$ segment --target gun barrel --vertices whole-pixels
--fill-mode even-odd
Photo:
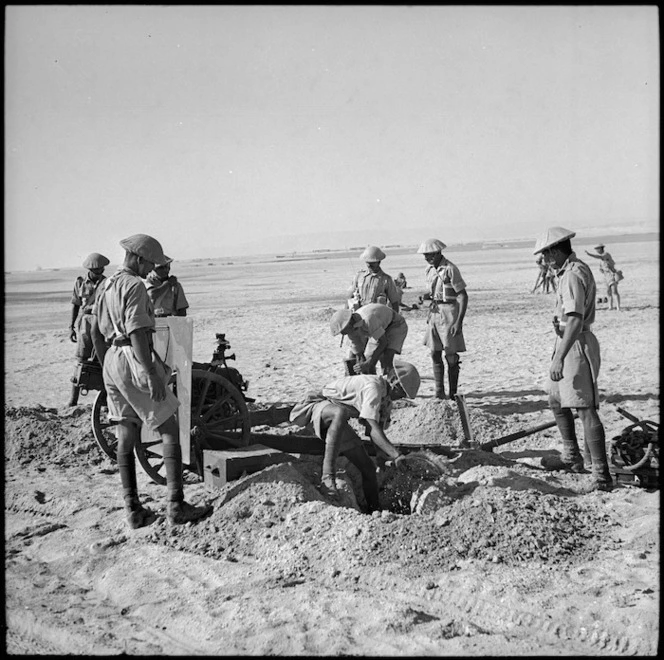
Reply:
[[[544,423],[537,426],[526,429],[498,438],[489,441],[480,445],[480,449],[486,451],[491,451],[493,448],[504,445],[527,436],[552,427],[556,425],[556,420],[550,422]],[[574,413],[572,418],[577,419],[578,415]]]

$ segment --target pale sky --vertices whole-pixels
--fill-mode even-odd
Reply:
[[[89,252],[102,252],[115,264],[124,256],[118,240],[138,232],[158,237],[169,257],[188,259],[280,251],[421,242],[423,227],[446,243],[534,236],[549,225],[561,225],[577,231],[651,231],[659,229],[659,19],[657,6],[141,6],[5,6],[5,270],[79,266]]]

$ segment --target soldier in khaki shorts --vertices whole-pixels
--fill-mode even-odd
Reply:
[[[340,334],[348,336],[351,344],[348,361],[356,360],[351,374],[376,374],[376,364],[380,362],[383,375],[389,376],[393,369],[394,356],[400,354],[408,331],[408,326],[402,315],[385,305],[378,303],[372,303],[363,306],[354,312],[348,309],[343,309],[335,312],[330,321],[330,328],[333,336]]]
[[[378,484],[375,464],[365,450],[362,440],[348,423],[350,418],[359,418],[371,440],[381,455],[388,458],[398,470],[407,466],[408,460],[390,441],[384,432],[389,425],[393,401],[402,398],[414,398],[419,388],[420,378],[416,368],[411,363],[396,361],[390,377],[366,374],[342,377],[326,385],[318,392],[309,392],[305,400],[295,405],[290,414],[290,421],[300,426],[311,426],[318,437],[325,442],[320,490],[324,495],[333,499],[339,498],[336,483],[336,462],[339,454],[343,455],[361,472],[363,489],[369,512],[380,509]]]
[[[123,266],[107,280],[103,289],[98,292],[95,331],[101,332],[110,345],[103,362],[103,373],[110,419],[117,422],[117,456],[128,523],[131,528],[143,527],[153,520],[153,513],[141,505],[138,497],[134,453],[135,443],[140,442],[140,429],[142,425],[159,433],[162,439],[168,491],[167,517],[171,524],[180,524],[199,519],[209,511],[209,507],[195,507],[184,501],[182,473],[182,463],[178,424],[175,413],[180,403],[167,384],[169,375],[166,367],[154,350],[152,344],[152,335],[155,329],[155,318],[153,308],[142,280],[164,257],[160,243],[149,235],[136,234],[119,242],[126,252]]]
[[[557,335],[554,346],[548,384],[549,402],[563,441],[563,449],[560,461],[548,461],[545,467],[584,473],[584,462],[577,439],[572,408],[576,409],[583,426],[585,446],[590,454],[593,480],[592,489],[610,491],[613,486],[606,453],[605,431],[598,414],[599,396],[597,381],[601,362],[599,344],[591,329],[595,319],[596,284],[590,268],[576,257],[570,243],[576,233],[561,227],[552,227],[537,241],[535,254],[541,253],[557,273],[556,313],[554,317],[554,328]]]
[[[402,296],[402,291],[395,283],[392,277],[381,269],[381,263],[386,257],[385,253],[377,246],[368,246],[363,252],[360,258],[365,261],[366,267],[356,273],[351,287],[348,294],[354,302],[352,307],[353,311],[364,305],[372,303],[381,303],[389,306],[395,311],[399,312]]]
[[[426,332],[423,343],[431,350],[436,398],[445,399],[443,351],[448,367],[449,397],[453,399],[457,392],[460,364],[459,353],[466,351],[463,333],[463,324],[468,302],[468,296],[465,283],[457,266],[444,257],[442,252],[447,246],[438,239],[428,239],[419,246],[418,253],[423,255],[428,265],[426,272],[428,291],[420,300],[431,300]]]
[[[81,366],[87,362],[97,360],[101,366],[105,349],[103,342],[99,345],[95,340],[96,336],[92,330],[94,315],[94,307],[96,292],[105,279],[104,271],[109,262],[108,258],[99,253],[92,253],[87,256],[82,265],[88,271],[85,277],[79,275],[75,282],[71,302],[72,306],[71,321],[69,328],[70,340],[77,344],[76,355],[78,364],[73,379],[74,383],[68,406],[75,406],[78,399],[78,387],[76,383]]]

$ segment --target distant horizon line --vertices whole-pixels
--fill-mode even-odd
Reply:
[[[489,239],[450,243],[446,248],[449,252],[458,249],[466,249],[470,247],[489,246],[495,249],[503,246],[512,247],[519,247],[524,244],[534,244],[534,239],[530,237],[519,237],[521,238]],[[282,258],[286,256],[330,254],[363,251],[367,245],[358,246],[335,248],[315,248],[302,250],[274,252],[274,251],[257,252],[255,256],[268,256],[272,255],[276,258]],[[615,234],[598,232],[574,239],[575,243],[584,244],[591,243],[599,239],[619,242],[619,239],[631,238],[630,242],[634,242],[633,238],[648,236],[660,236],[660,231],[646,231],[624,232]],[[22,270],[16,269],[3,272],[6,274],[25,272],[76,270],[82,267],[78,266],[43,267],[37,266],[32,269]],[[241,258],[247,255],[237,253],[230,255],[223,255],[212,257],[197,257],[186,259],[177,259],[180,263],[218,260],[222,259],[227,260]],[[378,246],[384,249],[408,249],[418,244],[387,244]]]

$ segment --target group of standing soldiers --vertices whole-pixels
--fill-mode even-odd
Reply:
[[[150,235],[136,234],[119,242],[126,252],[122,267],[107,280],[103,273],[110,260],[98,253],[90,254],[83,265],[89,272],[76,280],[72,302],[71,340],[76,342],[79,361],[97,359],[102,365],[110,419],[117,423],[117,456],[128,523],[132,529],[149,524],[156,516],[139,502],[133,451],[143,425],[159,434],[163,440],[168,493],[167,518],[173,525],[198,520],[209,512],[210,506],[196,507],[184,501],[181,451],[175,414],[180,403],[167,386],[169,369],[154,351],[152,343],[156,316],[185,315],[188,304],[181,286],[170,272],[171,259],[165,256],[160,243]],[[380,467],[402,469],[409,461],[386,437],[393,400],[416,397],[421,379],[415,366],[399,358],[409,327],[399,311],[403,290],[380,267],[386,253],[372,245],[361,255],[367,266],[354,276],[348,307],[337,311],[330,320],[331,334],[349,338],[350,350],[346,375],[307,395],[290,413],[292,423],[310,427],[325,444],[320,490],[327,498],[338,499],[336,461],[341,454],[360,470],[367,511],[379,509],[376,465],[348,420],[358,418],[376,449]],[[597,384],[600,362],[599,344],[591,329],[595,314],[595,282],[589,267],[575,256],[570,240],[576,233],[554,226],[537,243],[535,252],[558,278],[555,324],[556,339],[548,381],[549,402],[563,441],[562,458],[550,468],[579,472],[592,471],[594,488],[609,490],[613,487],[606,454],[604,429],[598,415],[599,399]],[[424,342],[431,354],[436,398],[446,399],[444,376],[447,362],[450,398],[456,395],[459,376],[459,353],[466,351],[462,325],[469,301],[465,282],[457,266],[443,255],[446,245],[437,239],[426,239],[417,251],[426,261],[427,292],[420,299],[430,301]],[[576,409],[584,430],[583,453],[578,445],[572,409]],[[375,374],[379,362],[382,374]]]
[[[592,472],[591,488],[607,491],[613,488],[606,452],[605,431],[598,414],[599,396],[597,381],[601,362],[599,344],[591,329],[595,319],[596,284],[590,268],[575,255],[570,242],[576,234],[562,227],[552,227],[537,241],[535,253],[544,271],[554,274],[553,291],[557,293],[554,326],[556,337],[547,386],[550,406],[563,441],[563,451],[560,460],[549,461],[547,467],[581,473]],[[397,310],[391,278],[380,269],[380,260],[386,257],[377,247],[369,247],[362,257],[373,260],[355,277],[349,309],[336,311],[331,320],[332,335],[348,336],[351,345],[346,382],[353,382],[352,374],[374,374],[377,362],[381,362],[382,372],[389,380],[396,369],[395,355],[400,354],[408,330],[406,322]],[[427,261],[426,278],[428,290],[423,298],[431,300],[424,340],[431,353],[436,398],[445,398],[444,367],[447,362],[450,398],[456,395],[459,375],[459,353],[466,351],[463,333],[463,323],[468,303],[466,285],[457,266],[444,257],[445,244],[437,239],[427,239],[417,250]],[[611,258],[603,255],[604,244],[595,247],[600,255],[587,254],[602,259],[601,269],[613,294],[617,297],[617,282],[622,278]],[[576,410],[584,431],[583,449],[579,448],[572,409]]]
[[[392,278],[382,270],[381,263],[386,255],[379,247],[369,246],[361,256],[367,266],[356,274],[350,291],[349,308],[337,311],[330,321],[332,334],[348,337],[350,345],[347,363],[348,373],[375,374],[376,364],[380,362],[383,374],[390,374],[395,355],[400,354],[408,331],[407,322],[399,312],[402,296],[402,288],[396,285]],[[466,284],[457,266],[447,259],[443,253],[447,246],[438,239],[428,239],[419,246],[418,253],[423,255],[428,266],[425,273],[427,290],[422,299],[430,301],[426,332],[423,341],[431,353],[436,398],[445,399],[445,361],[448,367],[449,398],[454,398],[457,392],[460,366],[459,353],[466,351],[463,333],[463,323],[468,303]],[[406,282],[401,272],[398,277]]]

